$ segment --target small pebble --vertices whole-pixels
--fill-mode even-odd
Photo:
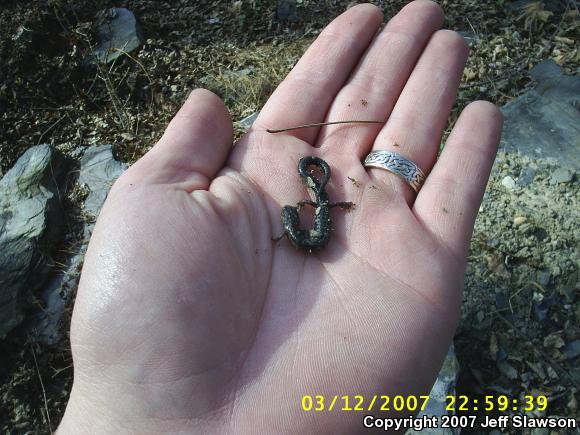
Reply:
[[[511,190],[515,189],[516,185],[516,183],[513,177],[509,176],[507,176],[502,179],[501,184],[508,189]]]
[[[572,180],[574,173],[568,169],[564,168],[557,168],[552,174],[550,178],[550,185],[554,185],[562,183],[568,183]]]
[[[518,227],[525,223],[527,220],[527,218],[523,216],[519,216],[515,218],[514,217],[513,223],[515,227]]]

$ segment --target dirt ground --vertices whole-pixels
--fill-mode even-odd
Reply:
[[[236,121],[258,110],[326,23],[355,2],[329,0],[322,2],[304,0],[292,2],[290,17],[281,17],[277,0],[152,2],[147,0],[121,2],[97,1],[31,0],[27,2],[0,1],[0,174],[5,172],[28,147],[48,142],[69,155],[91,144],[112,143],[121,159],[132,163],[148,150],[193,87],[205,87],[221,95]],[[549,398],[548,408],[539,414],[549,416],[578,416],[579,360],[566,354],[566,344],[580,339],[580,319],[578,259],[578,178],[565,185],[550,184],[550,174],[556,169],[548,164],[500,152],[474,232],[467,272],[462,320],[455,340],[460,366],[459,393],[475,398],[487,395],[517,397],[526,394],[546,394]],[[467,102],[483,98],[502,105],[531,88],[530,68],[544,59],[553,59],[569,74],[579,73],[579,11],[574,1],[510,1],[442,0],[447,27],[461,32],[470,43],[471,53],[449,127]],[[65,408],[73,374],[68,338],[52,348],[38,343],[26,328],[20,328],[0,343],[0,427],[1,433],[48,433],[56,429]],[[96,12],[111,6],[127,6],[140,20],[146,41],[140,49],[106,66],[88,64],[85,60],[95,43]],[[500,183],[507,176],[520,177],[528,167],[535,167],[534,183],[512,192]],[[407,1],[375,1],[389,18]],[[236,122],[238,137],[243,128]]]

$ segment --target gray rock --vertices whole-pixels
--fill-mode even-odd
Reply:
[[[535,91],[544,97],[553,101],[557,101],[571,105],[576,106],[580,103],[580,77],[574,76],[566,76],[561,67],[552,60],[545,60],[531,69],[530,74],[537,83]]]
[[[93,52],[93,55],[99,62],[108,63],[112,62],[124,52],[129,53],[142,45],[143,41],[142,33],[139,25],[133,13],[129,10],[125,8],[110,8],[100,14],[99,19],[100,23],[97,28],[97,35],[99,43],[97,47]]]
[[[86,247],[84,243],[72,256],[65,260],[64,268],[59,268],[60,270],[54,273],[43,287],[40,293],[39,297],[43,305],[43,309],[37,311],[32,315],[31,324],[31,328],[34,332],[34,336],[37,340],[45,343],[49,345],[55,345],[59,343],[62,337],[61,320],[68,304],[76,290]]]
[[[536,170],[532,168],[528,167],[524,169],[523,169],[518,178],[517,183],[520,187],[526,187],[530,185],[532,183],[536,173]]]
[[[456,396],[456,386],[459,370],[459,366],[454,349],[453,343],[448,350],[448,352],[436,381],[431,390],[425,409],[418,414],[417,418],[437,416],[440,422],[440,418],[445,415],[454,415],[454,412],[446,409],[448,403],[447,396]],[[407,430],[406,434],[438,435],[449,434],[456,434],[460,432],[454,429],[436,428],[423,428],[422,431]]]
[[[27,28],[26,27],[21,25],[17,28],[16,32],[12,35],[12,40],[19,43],[25,44],[29,44],[32,42],[32,38],[33,34],[32,30]]]
[[[550,185],[554,185],[562,183],[568,183],[572,180],[574,173],[570,170],[566,168],[558,168],[551,174],[550,181]]]
[[[4,338],[12,329],[20,324],[24,317],[23,309],[26,302],[33,292],[38,291],[47,279],[52,265],[50,250],[60,239],[63,228],[63,211],[60,202],[60,195],[64,190],[65,161],[61,154],[47,145],[38,145],[27,150],[0,181],[0,338]]]
[[[240,125],[246,130],[248,130],[253,124],[257,118],[259,114],[259,111],[258,111],[246,117],[239,121]]]
[[[539,83],[543,83],[547,81],[552,79],[559,78],[564,75],[564,71],[557,63],[550,59],[537,64],[530,71],[530,75],[533,79]]]
[[[90,214],[94,217],[98,216],[99,212],[114,181],[127,169],[128,165],[114,159],[112,151],[112,145],[96,145],[87,149],[80,161],[81,165],[78,183],[88,188],[89,192],[84,202],[84,211]]]
[[[564,352],[566,356],[568,359],[572,359],[578,357],[580,354],[580,340],[575,340],[573,341],[568,343],[565,347]]]
[[[541,2],[542,9],[552,12],[559,15],[565,13],[567,5],[567,1],[555,0],[549,0]],[[514,1],[505,2],[505,4],[501,7],[505,7],[508,11],[512,11],[522,13],[528,7],[538,3],[538,0],[516,0]]]
[[[471,43],[477,40],[477,35],[474,33],[470,31],[462,31],[464,30],[456,32],[458,33],[465,39],[467,43]]]
[[[43,310],[37,313],[34,320],[34,327],[37,339],[49,344],[57,344],[60,340],[60,321],[71,298],[75,292],[83,260],[94,225],[94,219],[99,213],[113,183],[129,166],[114,159],[111,145],[96,145],[86,149],[80,161],[80,169],[78,183],[88,192],[83,207],[83,211],[89,218],[89,222],[86,222],[79,242],[75,251],[66,261],[65,267],[52,277],[48,284],[44,287],[41,296],[44,306]]]
[[[278,0],[277,5],[277,18],[282,21],[285,21],[293,23],[298,22],[300,18],[297,12],[297,6],[295,0]]]
[[[580,104],[580,77],[564,75],[559,67],[552,61],[545,61],[533,68],[531,72],[532,77],[538,82],[536,87],[506,105],[502,109],[505,119],[501,145],[507,151],[516,151],[534,158],[546,158],[572,169],[578,168],[580,164],[580,112],[578,108]]]

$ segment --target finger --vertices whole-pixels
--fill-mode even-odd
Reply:
[[[471,104],[464,109],[446,143],[444,150],[427,179],[414,204],[414,211],[419,220],[459,259],[465,258],[477,214],[496,153],[501,134],[503,120],[500,110],[494,105],[483,100]]]
[[[427,174],[434,163],[440,145],[442,133],[444,129],[452,106],[455,100],[462,73],[468,54],[468,47],[463,38],[455,32],[447,30],[440,30],[433,35],[402,92],[386,124],[378,135],[372,148],[376,150],[394,151],[413,161]],[[405,181],[389,172],[381,169],[369,169],[375,179],[387,179],[404,197],[409,205],[415,198],[415,193],[407,186]],[[361,154],[366,154],[366,150]]]
[[[353,7],[332,21],[322,32],[282,83],[278,87],[264,107],[253,128],[274,129],[321,121],[324,117],[330,104],[375,34],[382,21],[382,15],[378,7],[368,4]],[[317,129],[305,129],[283,133],[295,136],[310,143],[316,138]]]
[[[433,32],[440,28],[443,22],[443,12],[437,4],[431,1],[419,0],[406,5],[386,26],[374,40],[346,85],[342,88],[327,115],[327,121],[346,120],[386,120],[394,106],[417,61]],[[321,147],[336,148],[342,152],[362,154],[362,150],[369,150],[382,125],[346,125],[324,127],[316,143]]]
[[[208,188],[210,182],[223,166],[232,148],[233,127],[228,110],[216,95],[204,89],[196,89],[191,93],[182,107],[171,121],[162,137],[152,149],[129,169],[120,181],[126,183],[137,181],[154,184],[178,183],[180,187],[188,191]]]

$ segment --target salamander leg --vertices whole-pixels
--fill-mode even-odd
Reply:
[[[307,205],[311,206],[315,208],[319,206],[318,205],[316,202],[309,200],[305,200],[298,202],[297,205],[298,210],[303,209],[301,208]]]
[[[276,237],[272,237],[271,239],[273,242],[277,242],[279,241],[286,236],[286,232],[284,231],[282,234]]]

